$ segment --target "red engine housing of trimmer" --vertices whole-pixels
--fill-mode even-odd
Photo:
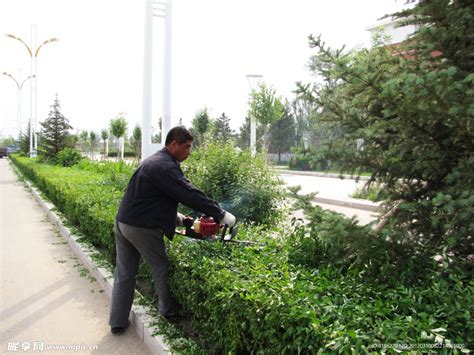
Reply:
[[[218,234],[221,227],[221,225],[215,221],[213,217],[210,217],[204,216],[199,219],[199,234],[203,235],[204,236],[213,236]]]

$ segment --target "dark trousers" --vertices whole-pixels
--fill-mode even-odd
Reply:
[[[111,327],[119,327],[127,325],[133,301],[136,279],[140,259],[142,256],[149,266],[153,276],[155,288],[159,298],[159,312],[164,315],[172,314],[172,299],[169,291],[168,282],[168,267],[169,261],[163,238],[163,232],[159,229],[147,229],[130,226],[119,222],[115,222],[114,229],[116,244],[116,250],[117,254],[115,276],[113,289],[109,323]]]

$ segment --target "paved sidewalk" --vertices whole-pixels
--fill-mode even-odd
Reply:
[[[53,225],[49,223],[45,214],[13,172],[7,159],[0,159],[0,274],[1,278],[0,313],[0,354],[35,353],[32,347],[43,348],[42,354],[150,354],[148,349],[131,328],[121,336],[112,336],[108,324],[109,300],[96,281],[90,276]],[[47,350],[50,345],[66,346],[61,350]],[[68,350],[67,346],[76,346],[77,350]],[[27,352],[21,350],[26,348],[31,347]]]

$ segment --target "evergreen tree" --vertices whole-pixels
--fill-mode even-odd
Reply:
[[[141,127],[137,124],[134,128],[132,132],[131,141],[131,143],[134,149],[137,160],[139,160],[141,155],[142,131],[141,133]]]
[[[241,149],[249,149],[250,145],[250,120],[247,116],[244,121],[239,128],[239,132],[237,138],[236,145]]]
[[[326,143],[326,158],[338,161],[344,170],[352,172],[372,171],[372,180],[384,183],[384,194],[388,196],[388,206],[393,206],[390,218],[382,221],[377,228],[386,239],[395,242],[390,255],[398,255],[400,260],[410,260],[420,267],[423,261],[431,262],[436,255],[444,255],[452,263],[465,264],[474,252],[473,234],[474,206],[474,132],[472,128],[474,100],[473,52],[472,43],[474,3],[460,0],[422,0],[414,8],[397,14],[408,22],[421,27],[407,42],[396,47],[377,43],[373,49],[347,53],[329,48],[318,38],[311,37],[310,44],[317,49],[317,55],[312,58],[311,69],[325,79],[322,85],[299,85],[300,94],[317,105],[320,118],[340,132],[340,137]],[[363,145],[358,144],[363,139]]]
[[[271,140],[269,146],[269,152],[271,153],[278,154],[278,161],[281,162],[281,154],[286,153],[290,151],[290,147],[294,144],[295,138],[295,122],[290,107],[287,102],[286,104],[283,115],[280,119],[273,123],[270,127],[269,133]]]
[[[19,141],[20,151],[24,153],[25,154],[29,154],[30,146],[30,134],[31,130],[30,128],[30,124],[29,122],[26,131],[21,133]]]
[[[311,132],[313,129],[313,119],[315,111],[314,105],[311,100],[307,100],[303,98],[296,98],[291,105],[291,113],[295,119],[295,138],[294,147],[304,147],[304,136],[307,132]]]
[[[242,124],[239,129],[239,133],[237,134],[236,145],[241,149],[249,149],[250,147],[250,118],[247,116]],[[262,136],[263,132],[263,128],[261,125],[257,125],[257,137]],[[257,151],[261,150],[262,144],[261,140],[257,140],[256,145],[256,147]]]
[[[206,133],[210,131],[211,125],[211,120],[207,108],[204,108],[198,111],[192,121],[192,126],[190,130],[194,136],[194,140],[193,145],[197,148],[204,144],[205,140]]]
[[[162,129],[162,118],[160,117],[158,121],[158,133],[153,133],[151,139],[152,143],[161,143]],[[156,131],[155,130],[152,126],[152,132]]]
[[[226,143],[232,139],[234,135],[234,133],[230,126],[230,118],[225,115],[225,113],[221,113],[223,114],[218,118],[217,118],[213,124],[213,138],[219,141]]]
[[[41,122],[41,130],[39,144],[39,150],[41,155],[48,159],[54,159],[59,151],[67,147],[67,138],[69,134],[69,130],[72,128],[68,121],[68,119],[64,117],[60,111],[61,107],[57,94],[53,105],[51,105],[51,110],[44,122]]]

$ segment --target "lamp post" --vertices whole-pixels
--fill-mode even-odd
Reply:
[[[30,77],[35,79],[31,80],[30,107],[30,157],[35,157],[37,148],[37,76],[37,59],[39,52],[42,47],[48,43],[60,41],[58,38],[51,38],[45,41],[35,49],[35,44],[33,44],[33,32],[35,32],[35,38],[36,36],[36,26],[32,24],[31,37],[31,47],[22,39],[12,34],[6,34],[7,37],[14,39],[18,41],[24,45],[28,52],[30,56]],[[35,69],[35,73],[33,75],[33,65]],[[33,94],[33,85],[35,89]],[[33,134],[34,136],[34,143],[33,140]],[[32,104],[34,99],[34,105]]]
[[[250,147],[252,155],[255,156],[256,152],[256,121],[255,117],[250,117]],[[264,75],[256,74],[247,74],[246,77],[248,81],[251,91],[250,95],[253,93],[260,83],[261,79]]]
[[[18,124],[18,135],[20,138],[22,130],[21,107],[21,91],[24,83],[28,80],[33,78],[34,76],[29,76],[25,79],[22,82],[20,77],[19,80],[15,79],[12,75],[6,72],[1,73],[6,76],[11,78],[15,83],[17,87],[18,91],[17,106],[17,112],[18,118],[17,116]]]

